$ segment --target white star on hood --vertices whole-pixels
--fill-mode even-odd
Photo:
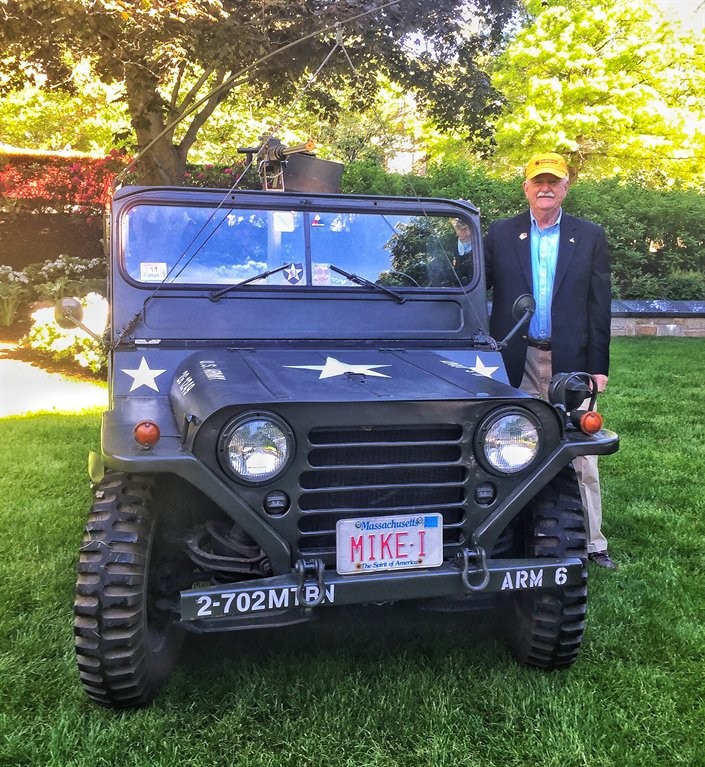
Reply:
[[[474,366],[468,369],[472,372],[485,377],[492,378],[492,374],[498,370],[498,366],[492,367],[486,366],[480,357],[476,355],[476,361]]]
[[[158,392],[159,390],[155,380],[157,376],[162,374],[167,371],[164,369],[150,369],[144,355],[137,369],[122,369],[122,371],[134,379],[130,388],[130,392],[134,391],[142,386],[146,386]]]
[[[324,365],[306,365],[284,366],[290,368],[320,371],[319,381],[321,379],[339,376],[349,373],[380,377],[391,377],[375,371],[376,368],[389,367],[389,365],[356,365],[345,363],[331,357],[327,357]]]

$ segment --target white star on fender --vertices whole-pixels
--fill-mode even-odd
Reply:
[[[476,355],[476,361],[474,367],[470,367],[469,370],[476,374],[491,378],[493,373],[498,370],[498,366],[492,367],[485,365],[480,357]]]
[[[122,371],[134,379],[129,392],[134,391],[142,386],[146,386],[158,392],[159,390],[155,381],[156,377],[167,371],[164,369],[150,369],[143,355],[138,369],[122,369]]]
[[[306,365],[286,366],[284,367],[291,368],[321,371],[319,379],[334,377],[350,373],[380,377],[391,377],[375,371],[376,368],[389,367],[389,365],[356,365],[345,363],[331,357],[327,357],[324,365]]]

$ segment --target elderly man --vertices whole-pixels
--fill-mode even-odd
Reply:
[[[527,165],[523,187],[530,209],[517,216],[492,223],[485,238],[485,253],[488,283],[493,289],[493,304],[490,327],[493,338],[503,338],[513,325],[512,306],[519,294],[530,293],[535,297],[536,311],[526,332],[513,338],[503,353],[510,383],[545,399],[552,374],[559,372],[582,371],[593,374],[600,393],[605,390],[608,380],[611,307],[610,267],[606,237],[601,227],[563,212],[562,205],[569,188],[569,172],[564,158],[554,152],[534,155]],[[602,507],[596,455],[574,459],[582,500],[587,512],[588,558],[600,566],[617,569],[607,549],[607,541],[601,531]]]

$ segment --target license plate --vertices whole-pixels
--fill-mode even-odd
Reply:
[[[338,520],[336,527],[336,546],[337,572],[342,575],[434,567],[441,565],[443,560],[443,534],[442,515],[435,513]]]

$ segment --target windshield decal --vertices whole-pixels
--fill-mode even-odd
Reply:
[[[292,263],[284,270],[285,277],[288,283],[293,284],[298,284],[301,280],[304,269],[303,267],[303,263]]]
[[[139,265],[140,280],[144,282],[161,282],[165,280],[168,273],[167,264],[164,262],[140,262]]]
[[[326,263],[314,263],[312,267],[313,277],[312,283],[318,286],[322,285],[326,286],[331,284],[330,264]]]

